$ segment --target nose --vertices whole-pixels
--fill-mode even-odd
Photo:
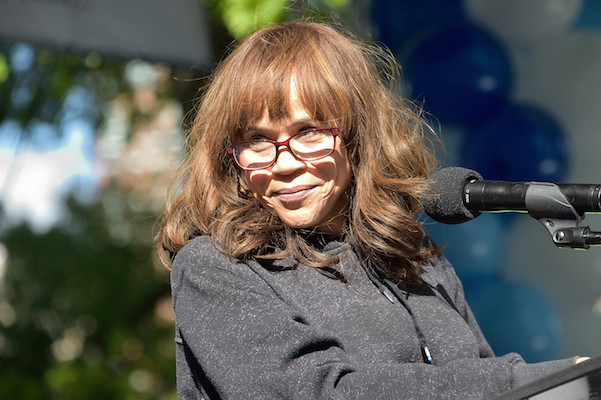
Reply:
[[[295,158],[288,147],[283,145],[278,148],[278,153],[277,158],[275,163],[272,167],[272,172],[278,174],[287,175],[292,173],[300,169],[304,169],[306,166],[304,162]]]

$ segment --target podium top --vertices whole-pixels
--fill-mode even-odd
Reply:
[[[494,398],[493,400],[520,400],[524,399],[535,400],[601,400],[601,356],[596,357],[552,374],[523,386],[514,389]]]

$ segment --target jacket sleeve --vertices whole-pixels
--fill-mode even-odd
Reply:
[[[333,334],[309,324],[301,313],[278,297],[266,282],[248,267],[233,263],[224,255],[216,251],[207,238],[200,238],[204,243],[183,249],[175,260],[172,272],[172,287],[177,329],[178,394],[180,399],[204,398],[209,399],[371,399],[480,399],[489,398],[513,387],[514,371],[524,361],[516,355],[459,360],[440,366],[418,363],[396,364],[367,364],[352,359],[345,353],[344,344]]]
[[[432,284],[436,289],[461,315],[467,323],[477,341],[481,358],[490,357],[495,357],[494,352],[485,338],[466,300],[462,284],[451,264],[444,257],[440,256],[432,260],[434,266],[429,272],[431,275]],[[571,366],[575,364],[577,356],[565,359],[529,364],[524,361],[521,356],[515,353],[511,353],[506,357],[512,357],[515,361],[512,371],[512,388],[517,387],[543,377],[552,373]]]

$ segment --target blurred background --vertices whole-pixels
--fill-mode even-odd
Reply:
[[[200,86],[231,43],[258,27],[308,14],[344,25],[361,37],[389,47],[402,65],[403,82],[399,94],[422,103],[447,151],[439,151],[441,166],[456,165],[474,169],[490,180],[601,183],[601,2],[593,0],[319,0],[299,2],[288,0],[80,0],[57,2],[2,0],[0,4],[0,398],[37,399],[175,399],[173,325],[168,272],[158,261],[153,246],[168,184],[185,152],[184,135]],[[468,300],[496,354],[518,351],[530,363],[569,355],[601,355],[601,247],[582,251],[556,248],[542,224],[524,214],[487,214],[460,225],[442,225],[422,217],[463,279]],[[599,215],[587,215],[584,224],[601,231]]]

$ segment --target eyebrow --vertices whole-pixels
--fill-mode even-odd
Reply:
[[[296,127],[308,124],[313,124],[317,125],[318,123],[317,121],[311,118],[304,118],[306,119],[302,119],[294,121],[290,124],[288,126]],[[251,125],[246,128],[246,132],[261,132],[270,131],[271,129],[264,127],[263,127],[256,125]]]

